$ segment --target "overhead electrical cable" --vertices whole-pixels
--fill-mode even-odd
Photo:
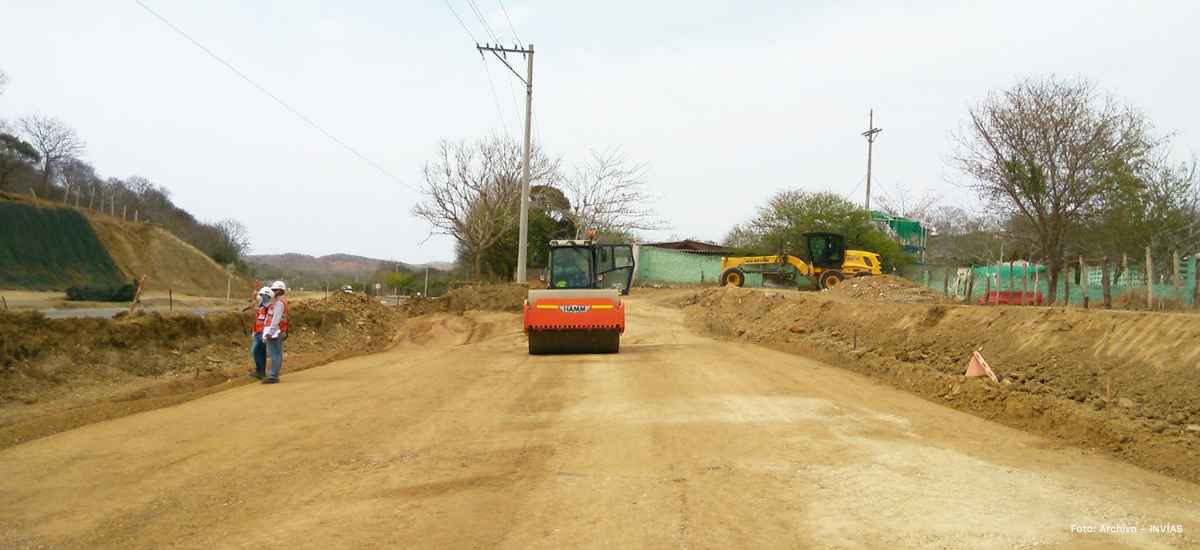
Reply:
[[[469,30],[463,21],[458,15],[456,11],[449,2],[449,0],[444,0],[446,4],[451,11],[474,43],[478,44],[478,40],[474,38],[473,34]]]
[[[473,11],[487,33],[493,42],[499,43],[499,39],[493,31],[480,10],[474,0],[467,0]]]
[[[357,151],[280,99],[231,65],[150,8],[140,0],[133,0],[157,18],[256,88],[338,144],[395,181],[415,192],[420,192],[402,180]]]
[[[501,123],[503,129],[506,137],[509,135],[506,122],[502,111],[490,72],[488,67],[486,58],[480,57],[488,77],[489,85],[491,88]]]
[[[519,45],[521,43],[514,26],[510,18],[504,5],[502,0],[498,0],[503,12],[506,19],[510,27],[513,32],[514,38]]]

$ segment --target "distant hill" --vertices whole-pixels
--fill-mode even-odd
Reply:
[[[318,257],[302,254],[289,253],[274,255],[252,255],[244,257],[247,264],[256,270],[260,278],[281,277],[311,285],[319,284],[326,281],[336,281],[360,279],[365,280],[383,269],[404,273],[412,273],[424,270],[427,266],[436,271],[447,271],[453,267],[452,263],[445,262],[417,265],[345,254],[334,254]]]

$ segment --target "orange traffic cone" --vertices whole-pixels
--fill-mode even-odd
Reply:
[[[999,382],[997,377],[986,361],[982,356],[979,351],[973,351],[966,371],[965,376],[969,378],[978,378],[987,376],[994,382],[998,384]]]

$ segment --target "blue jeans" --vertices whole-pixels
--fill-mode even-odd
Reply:
[[[255,364],[255,372],[260,375],[265,375],[266,371],[267,355],[267,348],[262,338],[262,332],[256,332],[254,335],[254,343],[251,349],[251,354]]]
[[[282,348],[283,338],[276,338],[274,339],[265,339],[267,351],[271,359],[271,365],[269,377],[277,379],[279,378],[282,362]]]

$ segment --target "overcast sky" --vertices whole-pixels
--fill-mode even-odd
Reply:
[[[309,125],[132,0],[46,0],[3,3],[0,66],[10,80],[0,100],[0,118],[11,120],[34,113],[60,118],[87,142],[87,157],[102,177],[142,176],[169,189],[176,204],[205,220],[236,218],[249,228],[254,253],[355,254],[414,263],[454,259],[453,242],[410,214],[422,186],[420,171],[441,138],[474,140],[494,132],[521,138],[524,108],[522,86],[497,59],[481,59],[474,42],[493,42],[475,8],[499,40],[535,45],[534,138],[567,166],[584,161],[591,151],[619,147],[634,163],[647,163],[650,191],[663,197],[653,208],[674,229],[642,235],[648,241],[689,238],[717,241],[781,189],[828,190],[863,201],[869,110],[875,110],[874,197],[936,192],[949,204],[970,205],[971,195],[946,181],[959,178],[947,168],[948,134],[962,123],[972,102],[1021,78],[1051,75],[1085,78],[1145,111],[1162,132],[1175,132],[1175,154],[1181,161],[1200,151],[1200,72],[1194,66],[1200,55],[1200,1],[783,2],[473,0],[377,1],[239,0],[141,2],[267,91],[400,180],[396,181]]]

